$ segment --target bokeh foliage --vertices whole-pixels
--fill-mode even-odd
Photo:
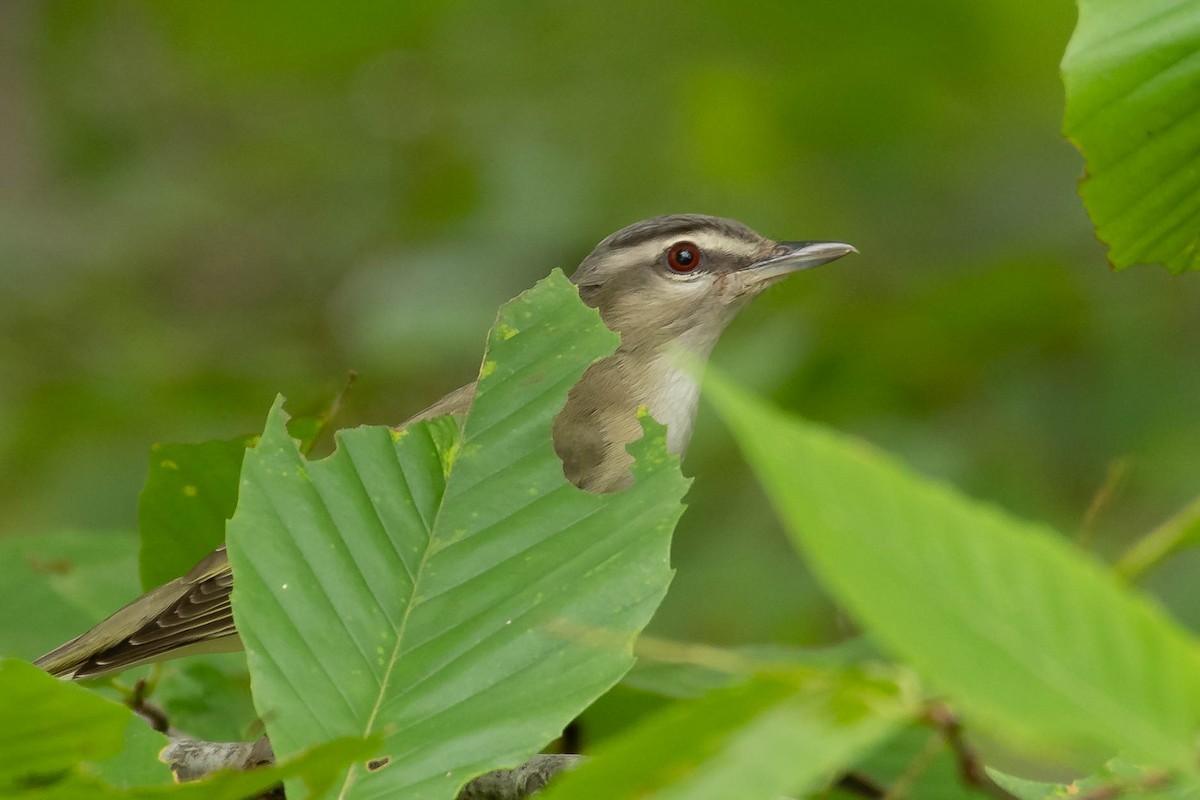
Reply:
[[[1155,523],[1195,493],[1200,283],[1149,269],[1111,275],[1074,190],[1082,161],[1058,135],[1063,101],[1057,66],[1075,19],[1071,3],[841,2],[557,3],[328,6],[314,3],[10,2],[0,5],[0,533],[130,529],[151,443],[232,437],[259,428],[262,409],[278,391],[318,408],[353,368],[360,374],[341,421],[397,422],[473,375],[495,306],[558,266],[569,268],[604,234],[643,215],[688,210],[733,215],[779,238],[845,238],[864,255],[789,281],[758,300],[725,336],[714,359],[783,405],[870,438],[965,489],[1109,548]],[[821,642],[843,636],[819,590],[808,581],[725,433],[705,414],[684,470],[698,479],[673,552],[678,577],[654,626],[663,635],[720,642]],[[1200,619],[1186,556],[1159,573],[1157,587],[1177,615],[1194,626]],[[1125,458],[1125,478],[1113,502],[1085,526],[1084,512],[1113,460]],[[47,641],[22,643],[20,655],[34,655],[62,637],[47,628]]]

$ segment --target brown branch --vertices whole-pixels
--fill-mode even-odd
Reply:
[[[545,787],[554,776],[577,765],[584,757],[570,754],[540,754],[514,769],[494,771],[473,779],[458,794],[456,800],[523,800]]]
[[[209,742],[173,734],[170,744],[161,753],[160,758],[167,763],[180,781],[190,781],[199,779],[218,770],[229,768],[241,771],[274,763],[274,755],[268,739],[264,736],[256,742]]]
[[[269,741],[265,736],[256,742],[208,742],[174,734],[161,756],[181,782],[196,780],[221,769],[246,770],[274,763],[275,759]],[[516,768],[489,772],[470,781],[458,794],[457,800],[524,800],[546,786],[555,775],[576,765],[583,756],[567,754],[539,754]]]
[[[149,702],[148,697],[152,690],[150,685],[145,679],[138,679],[131,693],[124,698],[125,704],[146,721],[153,730],[167,735],[170,731],[170,724],[168,716],[163,709]]]
[[[853,795],[874,800],[883,800],[889,793],[869,776],[859,772],[847,772],[838,778],[836,785],[840,790]]]

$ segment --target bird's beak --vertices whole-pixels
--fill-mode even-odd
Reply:
[[[846,243],[830,241],[786,241],[780,243],[773,254],[769,257],[749,265],[745,270],[758,280],[767,280],[825,264],[849,254],[858,252],[854,246]]]

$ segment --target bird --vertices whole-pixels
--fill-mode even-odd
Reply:
[[[725,328],[756,295],[790,275],[857,252],[851,244],[835,241],[775,241],[734,220],[699,214],[675,214],[636,221],[601,240],[570,276],[585,304],[597,309],[604,324],[621,335],[615,353],[592,364],[571,390],[552,427],[553,448],[562,461],[565,477],[579,488],[596,493],[616,492],[632,483],[632,459],[625,446],[643,435],[637,412],[643,407],[666,428],[667,450],[682,458],[691,437],[700,397],[696,369],[705,362]],[[241,649],[230,603],[234,577],[224,545],[219,547],[184,575],[144,594],[86,632],[33,662],[55,676],[74,680],[90,678],[148,663],[196,653],[226,652]],[[406,420],[399,428],[444,415],[466,415],[476,386],[471,381]]]

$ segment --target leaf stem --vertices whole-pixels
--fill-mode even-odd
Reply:
[[[1094,534],[1096,521],[1108,507],[1125,477],[1128,469],[1128,460],[1124,458],[1118,458],[1109,464],[1104,482],[1094,494],[1084,514],[1077,537],[1077,543],[1080,547],[1085,549],[1090,546]]]
[[[1174,515],[1133,543],[1115,563],[1114,568],[1119,575],[1130,581],[1137,580],[1183,546],[1189,538],[1200,536],[1200,497],[1197,497]]]

